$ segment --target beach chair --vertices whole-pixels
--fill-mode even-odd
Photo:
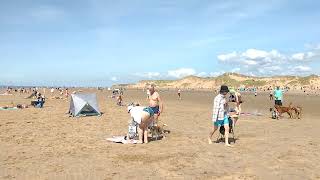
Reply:
[[[231,142],[235,143],[236,142],[235,131],[235,126],[234,122],[230,116],[229,119],[229,139],[231,134],[232,138],[233,141]],[[218,143],[222,141],[223,141],[225,132],[225,130],[224,126],[220,126],[219,131],[220,133],[218,137],[216,142]]]

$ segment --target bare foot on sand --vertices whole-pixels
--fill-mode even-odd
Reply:
[[[226,147],[233,147],[233,146],[229,144],[225,144]]]

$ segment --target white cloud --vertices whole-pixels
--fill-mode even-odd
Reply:
[[[248,49],[246,52],[242,53],[242,56],[247,58],[250,59],[254,59],[265,58],[269,55],[268,52],[260,50],[254,49]]]
[[[238,54],[235,52],[231,52],[233,53],[225,54],[218,55],[218,59],[221,61],[226,61],[233,60],[233,59],[238,57]]]
[[[225,73],[225,71],[219,71],[217,72],[211,72],[209,73],[210,77],[216,77]]]
[[[182,78],[188,76],[197,74],[196,73],[196,71],[194,69],[190,68],[179,68],[181,69],[172,70],[168,71],[168,75],[169,77],[178,78]]]
[[[305,52],[291,54],[283,54],[275,50],[267,51],[255,49],[249,49],[243,52],[234,52],[227,54],[221,54],[217,56],[218,60],[223,63],[227,63],[231,65],[231,67],[236,68],[240,68],[239,72],[247,74],[250,72],[254,74],[261,75],[275,75],[283,73],[288,72],[288,74],[293,73],[302,74],[307,72],[311,72],[311,68],[306,64],[313,61],[320,57],[320,52],[316,45],[313,50]]]
[[[218,60],[222,62],[228,62],[226,63],[236,64],[248,67],[270,65],[275,63],[278,64],[285,60],[287,56],[280,54],[277,50],[273,50],[269,52],[261,50],[253,49],[249,49],[244,52],[240,53],[234,52],[227,54],[222,54],[217,56]]]
[[[307,66],[304,66],[300,65],[301,66],[296,66],[292,68],[292,71],[298,73],[302,73],[311,72],[312,68],[311,70],[311,67]]]
[[[116,77],[111,77],[110,80],[114,82],[118,81],[118,78]]]
[[[158,72],[149,72],[146,74],[148,78],[151,78],[160,77],[161,74]]]
[[[205,72],[201,72],[196,75],[199,77],[206,77],[208,74]]]
[[[238,68],[234,68],[230,71],[233,72],[239,72],[241,69],[237,67]]]
[[[144,72],[142,73],[135,73],[134,75],[139,77],[151,79],[158,78],[162,76],[161,73],[157,72]]]
[[[316,56],[317,54],[313,52],[307,52],[305,53],[298,53],[294,54],[291,56],[292,60],[301,61],[312,61],[312,58]],[[319,53],[318,55],[320,55]]]

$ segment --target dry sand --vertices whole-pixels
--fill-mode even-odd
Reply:
[[[104,139],[113,135],[124,135],[127,130],[127,122],[129,118],[125,107],[118,107],[113,99],[106,97],[111,94],[98,92],[99,104],[104,116],[98,117],[70,118],[65,114],[68,109],[69,102],[65,100],[48,100],[43,109],[30,109],[7,111],[0,111],[0,179],[130,179],[264,179],[320,179],[320,135],[319,131],[320,123],[319,119],[320,115],[320,97],[296,95],[286,95],[286,103],[290,102],[301,105],[304,111],[302,120],[284,118],[278,121],[270,118],[269,108],[273,104],[268,99],[268,94],[260,94],[256,98],[252,94],[244,95],[244,101],[243,112],[259,112],[265,114],[261,116],[242,116],[236,129],[237,141],[233,148],[226,148],[223,143],[208,145],[207,138],[211,121],[212,101],[214,94],[207,92],[183,92],[183,101],[178,101],[175,92],[161,92],[166,107],[161,119],[168,124],[168,128],[171,132],[166,139],[152,142],[146,145],[128,145],[109,143]],[[142,91],[126,91],[124,98],[125,102],[136,101],[146,105],[145,95]],[[17,96],[0,96],[0,106],[11,102],[18,103],[26,103],[30,101]]]

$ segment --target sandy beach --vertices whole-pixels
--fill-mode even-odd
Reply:
[[[83,90],[97,93],[100,109],[104,114],[100,117],[69,118],[66,113],[69,107],[69,100],[48,99],[43,109],[30,108],[21,110],[0,111],[0,179],[73,179],[77,180],[88,179],[208,179],[286,179],[294,180],[311,179],[320,179],[320,135],[319,131],[320,125],[319,96],[306,96],[302,94],[285,94],[285,106],[292,102],[303,107],[303,116],[301,120],[291,119],[286,115],[280,120],[271,119],[269,108],[273,106],[273,101],[269,101],[267,93],[259,93],[257,98],[252,94],[243,94],[244,103],[242,107],[243,112],[254,113],[262,113],[262,116],[241,116],[235,129],[237,140],[232,148],[225,147],[223,143],[208,145],[207,138],[211,125],[212,102],[215,95],[211,92],[183,92],[181,101],[177,100],[176,92],[160,92],[163,98],[165,106],[164,112],[161,116],[161,120],[167,124],[171,133],[164,139],[141,145],[119,144],[107,142],[106,138],[116,135],[123,135],[127,133],[129,115],[126,111],[126,107],[117,106],[115,100],[108,97],[111,93],[107,91]],[[146,94],[141,90],[127,90],[124,95],[124,103],[139,102],[143,105],[147,105]],[[10,103],[30,103],[30,99],[24,99],[24,95],[16,95],[12,96],[0,96],[0,107]]]
[[[126,145],[107,142],[106,138],[116,135],[124,135],[127,131],[128,114],[125,107],[117,107],[114,99],[108,98],[109,92],[97,92],[101,111],[105,114],[100,117],[69,118],[66,113],[70,103],[66,100],[48,100],[43,109],[32,108],[20,110],[0,111],[0,179],[148,179],[293,179],[320,179],[320,173],[319,130],[320,124],[318,120],[320,113],[317,109],[320,104],[320,97],[296,95],[286,95],[286,102],[291,102],[301,105],[304,111],[302,120],[284,118],[278,121],[270,118],[269,108],[273,103],[268,100],[267,94],[259,94],[258,98],[250,94],[244,95],[243,112],[262,113],[262,116],[242,116],[236,128],[237,141],[233,148],[226,148],[223,143],[210,145],[206,142],[211,122],[210,118],[211,114],[212,100],[215,94],[208,92],[183,92],[183,101],[178,101],[175,92],[161,92],[165,103],[165,111],[161,117],[162,121],[168,124],[167,129],[172,130],[166,139],[155,141],[142,145]],[[125,102],[135,101],[146,105],[145,94],[141,91],[125,91]],[[27,103],[31,101],[18,96],[1,96],[1,106],[11,102],[18,103]]]

